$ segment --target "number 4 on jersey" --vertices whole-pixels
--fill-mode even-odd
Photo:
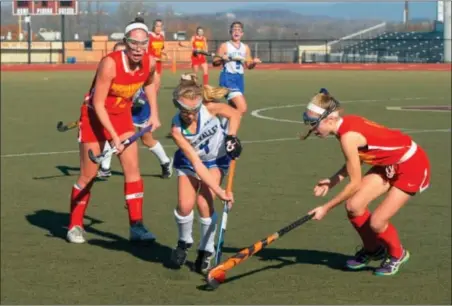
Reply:
[[[209,147],[209,140],[206,141],[198,147],[202,150],[204,150],[205,154],[208,154],[210,150]]]

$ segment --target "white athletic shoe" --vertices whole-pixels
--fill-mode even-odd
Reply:
[[[137,222],[130,227],[130,240],[133,241],[154,241],[157,239],[156,238],[141,222]]]
[[[73,226],[67,233],[67,240],[72,243],[75,243],[80,244],[85,242],[85,240],[84,236],[85,232],[83,228],[79,226]]]
[[[111,176],[112,174],[110,169],[104,169],[101,167],[100,167],[97,173],[97,178],[106,178]]]

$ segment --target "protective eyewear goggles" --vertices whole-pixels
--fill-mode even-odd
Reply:
[[[125,40],[127,44],[130,48],[135,50],[138,49],[146,49],[148,45],[149,41],[148,39],[141,41],[130,38],[126,38],[126,40]]]
[[[315,117],[309,116],[308,112],[306,110],[303,114],[303,120],[304,124],[313,128],[314,127],[318,126],[320,123],[321,119],[320,118],[322,117]]]
[[[181,113],[190,114],[197,114],[199,111],[202,105],[202,98],[200,98],[195,106],[192,107],[185,104],[182,101],[174,99],[173,101],[175,105],[180,111]]]

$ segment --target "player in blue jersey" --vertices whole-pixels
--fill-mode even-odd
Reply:
[[[192,228],[194,216],[193,209],[197,205],[201,226],[201,239],[198,246],[198,254],[195,264],[195,270],[200,273],[205,273],[210,267],[210,262],[214,256],[214,243],[217,221],[213,203],[216,196],[225,201],[233,201],[232,194],[227,194],[220,185],[229,168],[230,161],[240,156],[242,148],[236,135],[240,124],[241,116],[240,112],[225,103],[216,103],[229,92],[224,88],[214,88],[210,86],[198,84],[196,74],[184,74],[178,87],[174,90],[173,101],[178,110],[172,121],[171,135],[178,148],[174,158],[174,167],[178,176],[178,203],[174,213],[179,233],[177,246],[172,254],[172,261],[179,267],[185,263],[188,250],[193,245]],[[220,116],[229,120],[228,131],[224,130],[220,121]]]
[[[229,103],[237,109],[242,114],[246,113],[247,109],[247,104],[244,95],[244,68],[252,69],[262,61],[258,58],[252,58],[250,49],[247,45],[241,42],[244,32],[243,33],[244,27],[241,22],[236,21],[231,24],[229,32],[231,36],[230,40],[220,45],[217,54],[221,57],[214,58],[213,63],[214,66],[223,66],[220,76],[220,80],[219,85],[228,89],[229,91],[226,97]]]

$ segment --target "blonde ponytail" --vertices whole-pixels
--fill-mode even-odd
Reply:
[[[203,85],[198,83],[198,79],[195,73],[191,73],[181,74],[180,83],[176,88],[173,93],[173,99],[177,100],[181,97],[190,99],[194,99],[198,97],[202,97],[204,102],[216,102],[222,98],[230,92],[227,88],[219,87],[215,87],[208,85]]]
[[[227,95],[230,91],[226,88],[222,87],[213,87],[209,85],[204,85],[203,90],[203,98],[205,102],[216,102]]]

